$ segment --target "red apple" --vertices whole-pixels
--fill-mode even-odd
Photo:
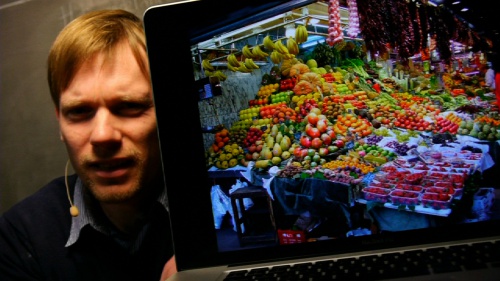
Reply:
[[[314,138],[311,142],[311,147],[315,148],[316,149],[320,148],[323,144],[323,141],[319,138],[318,137]]]
[[[308,155],[308,153],[309,149],[305,148],[303,149],[301,149],[301,156],[300,154],[301,158],[303,158]]]
[[[263,147],[262,143],[261,145],[260,143],[258,146],[257,144],[256,151],[257,152],[261,152]]]
[[[317,127],[321,134],[322,133],[323,133],[327,131],[328,125],[328,120],[326,119],[319,119],[316,124],[316,129]]]
[[[311,126],[306,126],[306,134],[312,138],[315,138],[320,137],[321,134],[318,128]]]
[[[322,147],[320,148],[319,148],[318,152],[320,156],[325,156],[329,154],[329,152],[328,148]]]
[[[255,152],[257,148],[257,146],[253,144],[254,145],[252,145],[248,147],[248,151],[251,153]]]
[[[311,139],[307,136],[302,136],[300,140],[300,144],[304,147],[309,148],[311,145]]]
[[[324,144],[328,146],[329,145],[332,143],[332,138],[326,133],[324,133],[320,136],[322,137],[320,137]]]
[[[339,139],[338,139],[334,142],[335,144],[338,148],[343,148],[345,144],[343,140]]]
[[[316,125],[316,124],[319,119],[319,118],[316,113],[312,112],[310,112],[307,116],[307,120],[310,124],[315,125]]]
[[[326,133],[330,136],[332,140],[336,139],[336,134],[334,130],[332,129],[328,129]]]
[[[295,157],[299,157],[299,158],[301,157],[301,153],[302,149],[301,147],[296,147],[293,152],[293,153]]]

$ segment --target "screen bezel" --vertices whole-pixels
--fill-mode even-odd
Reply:
[[[201,125],[192,62],[191,45],[208,39],[220,33],[240,27],[243,21],[248,24],[315,2],[310,0],[282,1],[255,0],[250,2],[221,0],[216,2],[212,1],[186,1],[152,7],[145,12],[144,19],[154,98],[158,122],[158,133],[160,141],[165,181],[169,201],[175,254],[179,271],[201,267],[231,264],[243,264],[257,260],[266,261],[283,259],[292,257],[297,258],[323,254],[344,253],[350,251],[364,251],[385,248],[462,239],[498,235],[499,221],[488,221],[465,225],[449,225],[443,228],[425,229],[348,238],[353,243],[346,243],[343,239],[291,245],[280,247],[251,249],[240,252],[218,252],[212,212],[202,210],[212,210],[210,194],[211,183],[206,167]],[[182,24],[178,23],[176,17],[168,15],[189,15]],[[199,232],[210,228],[212,233]]]

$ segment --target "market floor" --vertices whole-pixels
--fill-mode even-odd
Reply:
[[[240,243],[238,239],[237,232],[233,228],[231,221],[231,217],[229,215],[225,215],[221,228],[216,231],[217,235],[218,244],[221,251],[228,251],[241,248]],[[494,199],[493,203],[485,214],[487,216],[478,216],[471,218],[467,219],[466,222],[472,222],[487,219],[500,219],[500,189],[495,188],[494,193]],[[246,243],[242,248],[252,248],[261,247],[267,245],[275,243],[273,242],[257,242],[253,243]]]
[[[233,229],[232,225],[223,225],[220,229],[216,230],[217,238],[219,247],[221,251],[227,251],[241,248],[253,248],[260,247],[272,244],[275,242],[261,242],[245,243],[243,247],[241,247],[238,239],[237,232]]]

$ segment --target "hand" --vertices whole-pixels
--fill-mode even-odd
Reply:
[[[163,270],[160,281],[164,281],[175,273],[177,272],[176,264],[175,260],[175,256],[172,256],[169,261],[168,260],[163,269]]]

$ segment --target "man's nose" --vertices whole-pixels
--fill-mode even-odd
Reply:
[[[121,135],[119,128],[119,123],[116,117],[112,113],[107,110],[98,110],[94,118],[94,125],[92,131],[90,140],[92,145],[103,145],[115,143],[120,141]]]

